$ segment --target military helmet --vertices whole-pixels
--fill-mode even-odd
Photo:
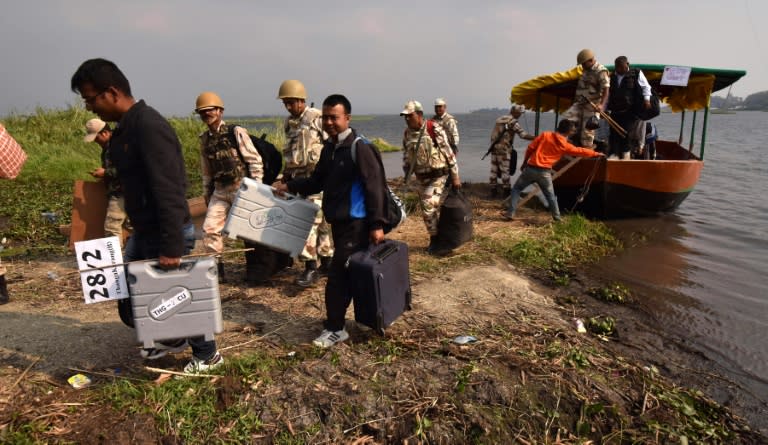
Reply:
[[[213,92],[208,91],[200,94],[197,98],[196,102],[195,113],[205,109],[213,108],[217,107],[218,108],[224,109],[224,105],[222,100],[217,94]]]
[[[578,53],[577,58],[577,64],[581,65],[582,64],[587,61],[595,57],[594,52],[590,49],[583,49]]]
[[[286,80],[281,83],[279,88],[278,95],[278,99],[294,98],[306,100],[307,96],[306,90],[303,84],[298,80]]]

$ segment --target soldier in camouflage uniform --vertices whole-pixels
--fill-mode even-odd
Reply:
[[[497,181],[500,176],[503,190],[503,196],[505,197],[509,194],[511,187],[511,178],[516,168],[516,152],[514,158],[514,165],[511,161],[514,149],[513,144],[515,133],[521,138],[527,140],[533,140],[534,136],[526,132],[519,123],[518,120],[524,112],[525,108],[521,105],[514,105],[511,109],[509,114],[499,117],[496,121],[491,137],[492,144],[490,175],[489,183],[491,187],[492,198],[498,196],[498,188]]]
[[[219,96],[212,92],[203,92],[197,98],[195,111],[209,128],[200,135],[201,146],[200,150],[203,187],[205,201],[208,207],[203,226],[203,245],[208,252],[219,254],[223,251],[223,241],[221,233],[243,177],[247,176],[261,183],[264,173],[264,168],[262,159],[252,142],[245,127],[236,126],[233,133],[237,142],[233,141],[231,126],[222,121],[224,105]],[[248,285],[256,285],[263,277],[264,271],[258,270],[258,253],[252,249],[246,253],[246,281]],[[220,260],[218,264],[220,278],[224,279],[223,265]],[[246,247],[252,247],[251,243],[246,243]]]
[[[304,86],[299,80],[286,80],[280,86],[278,96],[290,114],[286,119],[284,127],[286,142],[283,152],[285,163],[282,182],[310,176],[319,160],[325,137],[322,127],[321,111],[306,105],[307,94]],[[317,281],[319,273],[326,274],[333,254],[333,247],[330,226],[325,220],[321,209],[317,214],[304,248],[299,257],[305,264],[305,270],[295,283],[303,287],[309,287]],[[322,202],[322,192],[306,198],[319,206]],[[318,271],[318,258],[320,263]]]
[[[595,130],[586,127],[591,117],[596,116],[600,118],[595,106],[599,107],[599,111],[604,111],[607,105],[610,84],[609,73],[606,67],[598,63],[593,52],[589,49],[583,49],[577,56],[577,63],[582,66],[583,72],[578,82],[573,104],[563,115],[564,119],[572,120],[577,124],[579,140],[574,140],[574,145],[590,148],[594,146]]]
[[[459,135],[456,118],[450,114],[446,112],[447,106],[445,99],[441,98],[437,98],[434,103],[435,114],[432,119],[436,124],[442,126],[448,138],[448,143],[455,154],[458,154]]]
[[[455,156],[448,143],[448,137],[442,126],[433,123],[424,119],[422,106],[418,101],[412,100],[407,102],[400,115],[405,117],[407,127],[404,132],[403,143],[403,169],[407,183],[411,173],[415,175],[418,186],[417,190],[419,196],[423,219],[430,237],[430,243],[427,253],[436,254],[436,243],[438,231],[439,210],[447,195],[444,191],[450,185],[457,189],[461,188],[458,165]]]
[[[96,142],[101,148],[101,167],[91,172],[92,176],[103,180],[107,193],[107,210],[104,225],[105,236],[117,236],[122,246],[123,242],[123,227],[128,227],[128,222],[122,189],[117,176],[117,171],[110,161],[108,148],[112,132],[108,124],[101,119],[93,118],[86,123],[87,134],[84,138],[84,142]]]

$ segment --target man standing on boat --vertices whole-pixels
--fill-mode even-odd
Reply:
[[[567,155],[582,157],[593,157],[604,156],[604,154],[587,148],[576,147],[568,142],[567,138],[575,133],[575,122],[563,118],[559,123],[556,132],[545,132],[535,138],[527,148],[524,161],[521,168],[522,172],[512,188],[510,205],[507,211],[502,215],[504,219],[513,220],[522,191],[531,184],[537,183],[549,203],[549,209],[555,222],[560,220],[560,214],[552,180],[552,167],[562,156]]]
[[[284,160],[283,183],[294,179],[310,177],[319,161],[324,141],[326,137],[322,127],[322,111],[306,105],[307,94],[305,87],[299,80],[285,80],[279,87],[278,96],[289,114],[285,121],[284,128],[286,143],[283,152]],[[295,282],[302,287],[310,287],[317,281],[319,273],[327,273],[333,254],[333,248],[330,225],[326,222],[322,210],[317,214],[304,248],[299,257],[305,265],[305,269]],[[318,205],[322,204],[323,193],[322,192],[305,198]]]
[[[643,149],[645,134],[645,122],[637,115],[641,108],[651,109],[651,87],[642,71],[638,69],[631,69],[626,56],[620,56],[615,59],[615,68],[610,77],[610,91],[608,106],[612,119],[625,131],[625,136],[621,135],[615,128],[611,127],[609,141],[609,158],[630,159],[632,152],[639,152]]]
[[[455,155],[458,152],[459,135],[456,118],[447,112],[447,104],[444,98],[437,98],[434,103],[435,116],[431,119],[436,123],[442,126],[448,138],[448,143]]]
[[[609,72],[606,67],[597,62],[594,52],[590,49],[582,49],[577,56],[577,63],[582,66],[583,72],[578,81],[573,104],[563,115],[564,119],[572,120],[577,124],[579,131],[579,137],[574,140],[575,145],[579,145],[583,147],[593,148],[596,128],[590,128],[590,120],[606,109],[610,87]]]
[[[509,114],[499,117],[496,121],[491,137],[492,144],[491,149],[491,162],[489,183],[491,188],[491,197],[496,197],[498,193],[497,179],[500,177],[503,192],[503,197],[508,196],[511,188],[511,177],[514,173],[517,165],[517,153],[514,149],[513,144],[515,133],[521,138],[527,140],[534,140],[534,136],[528,133],[523,129],[518,120],[525,111],[524,105],[513,105]]]

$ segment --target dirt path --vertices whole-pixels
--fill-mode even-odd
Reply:
[[[519,273],[509,265],[489,261],[482,265],[445,268],[446,260],[437,260],[436,269],[447,271],[442,274],[412,270],[413,310],[404,314],[388,331],[388,335],[399,337],[428,337],[437,335],[446,342],[455,336],[489,332],[503,319],[503,329],[514,331],[520,342],[536,343],[540,333],[571,338],[576,336],[571,318],[609,314],[618,320],[618,334],[608,343],[583,335],[578,341],[662,371],[666,375],[686,386],[699,387],[749,420],[750,424],[764,434],[768,433],[768,409],[762,401],[753,400],[721,378],[716,365],[686,346],[685,340],[664,333],[638,302],[622,306],[603,303],[585,295],[586,288],[598,284],[582,273],[566,288],[549,288]],[[114,303],[84,304],[78,274],[72,274],[74,258],[55,258],[47,261],[7,263],[11,302],[0,307],[0,410],[10,404],[25,380],[44,380],[67,389],[66,378],[81,370],[98,373],[115,374],[138,372],[146,365],[169,369],[180,369],[189,358],[189,352],[171,355],[150,363],[141,359],[134,331],[120,322]],[[324,316],[323,291],[324,280],[312,288],[302,289],[292,284],[298,270],[288,269],[274,277],[270,286],[248,289],[240,282],[244,273],[242,256],[237,255],[225,258],[228,281],[220,285],[225,332],[217,336],[218,347],[226,356],[244,352],[257,342],[268,341],[286,350],[305,348],[322,328],[321,323]],[[524,223],[507,224],[496,218],[496,206],[476,206],[476,231],[485,234],[513,230],[525,230],[525,224],[546,224],[547,218],[533,215]],[[410,218],[392,237],[408,242],[413,262],[425,258],[426,236],[419,218]],[[373,333],[348,321],[351,338],[342,351],[352,353],[358,343],[368,342]],[[496,340],[480,337],[479,342]]]

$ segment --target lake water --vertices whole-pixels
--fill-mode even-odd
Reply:
[[[768,405],[768,286],[768,198],[768,164],[766,160],[768,112],[740,112],[736,114],[710,114],[704,168],[698,185],[674,214],[653,218],[612,221],[608,224],[628,243],[628,248],[616,257],[606,258],[597,267],[606,278],[624,283],[641,295],[653,316],[695,348],[725,368],[729,379],[738,383],[765,412]],[[488,148],[491,129],[498,114],[492,113],[457,114],[461,138],[459,158],[462,181],[487,182],[489,161],[479,160]],[[352,122],[352,126],[371,137],[382,137],[394,145],[401,145],[404,122],[397,114]],[[664,113],[655,120],[662,138],[676,140],[680,134],[680,114]],[[402,176],[400,152],[383,154],[388,176]],[[520,121],[529,132],[534,132],[534,115],[527,112]],[[548,130],[554,126],[554,114],[543,114],[540,128]],[[688,146],[692,114],[687,113],[683,145]],[[699,129],[694,136],[694,153],[699,153],[701,133]],[[768,419],[753,418],[759,428],[768,429]],[[703,113],[697,115],[697,128],[701,128]],[[642,241],[634,241],[638,233],[644,236]],[[523,145],[518,142],[517,147],[521,157]]]

